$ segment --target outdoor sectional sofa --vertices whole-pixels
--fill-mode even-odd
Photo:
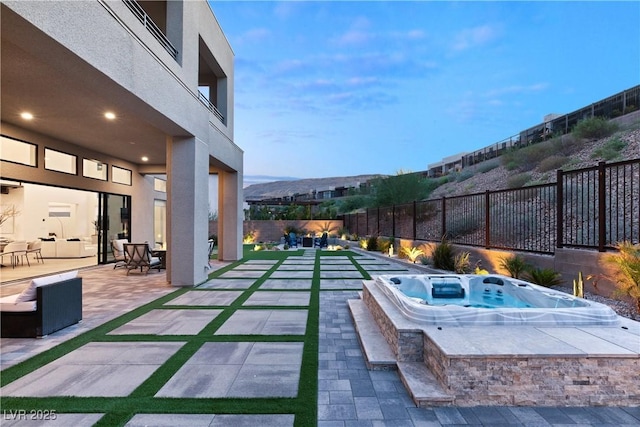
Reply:
[[[42,337],[74,324],[82,320],[82,278],[77,277],[77,271],[34,279],[22,293],[0,298],[0,337],[29,338]]]
[[[91,243],[91,240],[87,238],[63,239],[56,238],[55,240],[43,240],[42,243],[41,253],[43,258],[81,258],[97,255],[97,245]]]

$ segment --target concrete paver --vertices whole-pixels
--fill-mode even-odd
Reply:
[[[357,298],[361,285],[360,273],[347,256],[321,258],[320,274],[335,273],[320,279],[320,316],[318,352],[318,426],[443,426],[464,425],[493,426],[499,425],[528,426],[539,425],[640,426],[640,408],[544,408],[534,407],[416,408],[395,371],[368,371],[347,306],[347,300]],[[245,302],[246,308],[236,310],[213,335],[223,342],[205,342],[156,393],[157,397],[297,397],[304,344],[300,342],[224,341],[224,335],[302,335],[306,333],[307,309],[262,309],[261,306],[308,305],[311,293],[315,250],[306,249],[305,256],[291,256]],[[1,396],[126,396],[156,371],[159,366],[183,346],[181,342],[91,342],[0,389]],[[199,331],[257,281],[262,279],[277,260],[250,260],[223,275],[165,304],[163,309],[153,310],[113,331],[111,335],[128,334],[193,334]],[[295,420],[293,414],[137,414],[125,425],[184,426],[293,426]],[[12,358],[20,359],[44,351],[68,331],[61,332],[43,340],[28,340],[1,339],[2,367],[10,366]],[[121,296],[123,288],[104,286],[99,295],[86,301],[91,310],[86,323],[94,327],[99,323],[92,317],[94,308],[102,323],[109,318],[106,314],[114,295]],[[355,258],[360,266],[373,274],[415,270],[386,259],[367,255]],[[57,420],[45,426],[92,426],[103,414],[57,414]],[[118,303],[126,311],[174,290],[166,287],[151,296]],[[28,420],[3,419],[2,426],[33,426]],[[174,305],[216,307],[212,309],[177,309]],[[195,316],[182,325],[178,325],[185,316]],[[359,277],[349,278],[350,273],[357,273]],[[140,282],[150,279],[135,277]]]

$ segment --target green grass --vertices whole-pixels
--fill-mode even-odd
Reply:
[[[65,355],[91,342],[124,342],[128,341],[163,342],[171,341],[186,342],[183,346],[127,397],[44,397],[40,398],[2,397],[2,406],[4,411],[43,409],[63,413],[105,413],[96,426],[123,426],[137,413],[254,414],[295,414],[295,426],[317,425],[317,405],[320,283],[320,256],[347,256],[352,260],[359,255],[347,250],[336,252],[317,251],[313,276],[305,335],[281,336],[214,335],[215,331],[262,285],[271,272],[277,269],[289,256],[302,255],[305,250],[289,251],[252,251],[253,245],[244,245],[244,258],[212,273],[209,278],[215,278],[244,262],[253,259],[265,259],[278,261],[269,270],[229,306],[212,307],[223,311],[196,335],[165,336],[147,335],[107,335],[112,331],[136,318],[156,309],[202,309],[202,307],[184,306],[164,306],[165,303],[195,288],[183,288],[173,292],[18,364],[2,371],[0,384],[4,386]],[[230,342],[228,341],[275,342],[304,342],[298,396],[294,398],[157,398],[153,395],[207,342]],[[369,275],[358,263],[354,263],[366,279],[370,279]],[[273,310],[308,307],[266,307]],[[211,292],[216,290],[199,290],[195,289],[200,292]],[[253,307],[241,307],[248,310]]]

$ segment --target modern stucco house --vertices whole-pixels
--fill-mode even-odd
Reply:
[[[9,232],[9,238],[31,240],[51,232],[49,223],[63,225],[60,216],[72,221],[61,231],[69,236],[88,234],[94,220],[99,263],[110,261],[110,240],[122,235],[133,242],[159,242],[168,247],[167,280],[176,286],[191,286],[207,279],[208,191],[210,173],[218,176],[219,259],[236,260],[242,256],[242,191],[243,151],[233,143],[234,54],[206,0],[182,1],[87,0],[83,1],[1,1],[1,171],[3,204],[16,203],[22,212]],[[44,197],[58,188],[88,191],[95,206],[79,207],[82,203],[41,203]],[[35,193],[27,186],[35,184],[40,188]]]

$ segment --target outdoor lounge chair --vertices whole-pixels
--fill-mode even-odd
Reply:
[[[328,247],[328,234],[325,232],[324,232],[321,237],[320,239],[315,239],[314,246],[322,248]]]
[[[127,258],[126,253],[123,245],[129,243],[127,239],[116,239],[111,241],[111,246],[114,259],[116,261],[114,265],[114,269],[118,267],[125,267]]]
[[[159,271],[162,267],[162,263],[159,257],[155,257],[151,256],[151,252],[147,243],[137,243],[133,244],[124,244],[125,251],[127,260],[124,266],[127,270],[127,275],[129,275],[130,271],[139,269],[146,274],[147,274],[150,269],[155,268]]]

